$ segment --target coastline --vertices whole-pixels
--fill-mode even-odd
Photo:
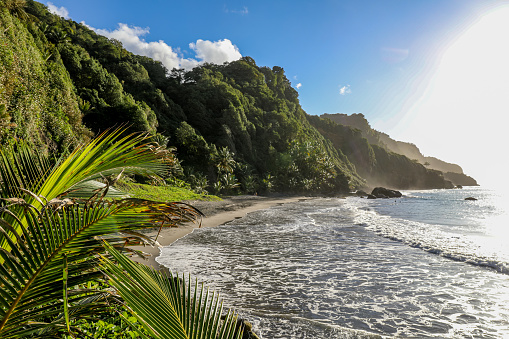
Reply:
[[[161,229],[158,237],[159,228],[153,228],[142,232],[147,236],[158,241],[161,247],[168,246],[179,239],[191,233],[197,228],[214,227],[224,224],[235,219],[242,218],[247,214],[256,211],[287,203],[296,202],[310,198],[304,196],[278,197],[249,196],[245,195],[226,198],[220,201],[184,201],[200,210],[204,215],[200,226],[200,222],[192,223],[186,223],[177,227]],[[164,269],[165,267],[159,264],[156,260],[160,253],[160,247],[142,246],[131,246],[130,249],[142,251],[147,254],[145,259],[135,255],[131,258],[137,262],[142,263],[156,269]]]

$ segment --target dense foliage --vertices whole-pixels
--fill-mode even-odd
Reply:
[[[182,223],[196,220],[201,213],[187,204],[172,202],[159,202],[137,198],[126,198],[124,194],[110,187],[123,175],[131,173],[147,176],[158,176],[169,170],[165,150],[153,144],[143,135],[122,136],[121,130],[105,134],[80,147],[53,165],[47,156],[34,152],[24,141],[0,150],[0,338],[62,338],[107,337],[180,338],[240,338],[244,325],[237,322],[236,315],[230,311],[224,314],[218,297],[187,278],[154,269],[132,261],[125,253],[142,253],[132,249],[132,245],[157,245],[157,239],[136,231],[156,227],[174,227]],[[130,317],[135,317],[138,325],[134,324]]]
[[[378,133],[367,134],[352,127],[340,125],[307,115],[300,105],[297,91],[292,87],[282,67],[260,67],[249,57],[221,65],[203,64],[190,71],[179,69],[168,70],[158,61],[126,51],[120,42],[98,35],[86,26],[49,13],[43,4],[29,0],[1,0],[5,5],[1,10],[0,83],[0,142],[7,143],[15,137],[29,140],[41,149],[63,151],[112,126],[125,124],[130,130],[148,132],[162,145],[175,147],[182,166],[167,183],[179,184],[184,181],[199,193],[251,193],[277,191],[281,192],[335,194],[366,185],[388,183],[399,189],[431,181],[438,187],[444,187],[446,183],[418,177],[434,174],[409,162],[381,153],[377,156],[372,144],[380,145]],[[384,160],[407,164],[400,171],[413,170],[408,180],[400,181],[389,178],[395,174]]]
[[[0,8],[0,143],[5,144],[15,136],[30,141],[39,148],[63,151],[65,147],[74,146],[88,138],[92,134],[81,123],[81,114],[78,104],[78,97],[75,92],[68,72],[55,53],[55,46],[49,42],[25,11],[21,1],[12,1],[4,1]]]

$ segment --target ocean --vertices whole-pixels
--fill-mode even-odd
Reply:
[[[475,187],[453,190],[401,191],[405,196],[399,199],[314,198],[254,212],[219,227],[197,230],[162,250],[158,261],[176,272],[189,273],[221,294],[227,306],[235,309],[254,325],[255,331],[261,338],[360,338],[389,337],[418,338],[509,338],[509,206],[507,198],[495,191]],[[478,201],[465,201],[465,197],[476,197]]]

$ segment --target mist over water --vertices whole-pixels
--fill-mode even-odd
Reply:
[[[374,335],[423,338],[450,337],[500,338],[509,335],[509,275],[502,273],[508,264],[506,248],[488,244],[498,243],[506,230],[500,223],[506,214],[493,192],[480,189],[435,191],[409,191],[404,198],[395,200],[335,199],[314,199],[255,212],[223,226],[198,230],[163,249],[158,261],[176,271],[190,273],[222,295],[227,305],[233,307],[252,322],[262,338],[362,338]],[[466,202],[463,195],[479,197],[478,201]]]

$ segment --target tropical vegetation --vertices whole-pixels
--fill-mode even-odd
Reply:
[[[167,184],[186,182],[198,193],[232,194],[241,193],[266,193],[270,191],[313,194],[340,194],[363,186],[387,184],[396,188],[425,187],[444,187],[448,185],[441,173],[392,155],[388,146],[379,142],[381,134],[359,131],[363,126],[347,126],[306,114],[300,104],[297,91],[293,88],[282,67],[260,67],[250,56],[222,65],[202,64],[191,70],[178,69],[168,70],[158,61],[128,52],[119,41],[101,36],[85,25],[51,14],[44,5],[32,0],[0,0],[5,5],[0,8],[0,124],[0,144],[7,144],[17,137],[28,141],[43,152],[65,153],[113,125],[125,124],[131,132],[148,132],[162,145],[175,147],[181,169]],[[394,167],[409,174],[404,181],[395,180]],[[228,155],[229,164],[222,164],[220,158]],[[314,164],[320,158],[320,167]]]
[[[112,325],[120,320],[130,337],[157,338],[239,338],[243,330],[232,311],[223,314],[221,302],[201,286],[187,278],[152,269],[132,261],[126,254],[143,254],[132,250],[130,246],[140,244],[157,245],[157,239],[152,239],[137,231],[145,228],[158,227],[173,227],[183,222],[195,221],[201,213],[187,204],[175,202],[161,202],[129,197],[112,186],[124,175],[135,175],[153,178],[163,176],[168,169],[168,150],[153,143],[144,135],[125,135],[125,130],[104,133],[89,143],[79,146],[67,156],[56,160],[31,150],[27,143],[20,141],[0,151],[0,338],[43,337],[95,338],[98,330],[104,334],[106,329],[89,325],[96,322]],[[120,333],[113,331],[112,337],[122,337]]]
[[[153,227],[171,227],[200,217],[199,211],[177,200],[219,199],[210,195],[273,193],[336,195],[366,186],[385,185],[395,188],[442,188],[451,186],[441,171],[433,170],[434,160],[418,161],[398,153],[387,138],[369,127],[363,117],[355,116],[359,125],[306,114],[300,104],[298,94],[280,66],[258,66],[250,56],[222,65],[202,64],[191,70],[165,68],[161,62],[128,52],[119,41],[101,36],[85,25],[51,14],[44,5],[32,0],[0,0],[0,337],[110,338],[176,338],[239,337],[243,326],[232,312],[223,313],[220,300],[191,279],[160,272],[132,262],[128,255],[144,255],[131,249],[131,245],[142,244],[157,245],[157,239],[151,239],[138,230]],[[450,180],[464,180],[464,175],[447,175]],[[113,126],[125,126],[111,132]]]

